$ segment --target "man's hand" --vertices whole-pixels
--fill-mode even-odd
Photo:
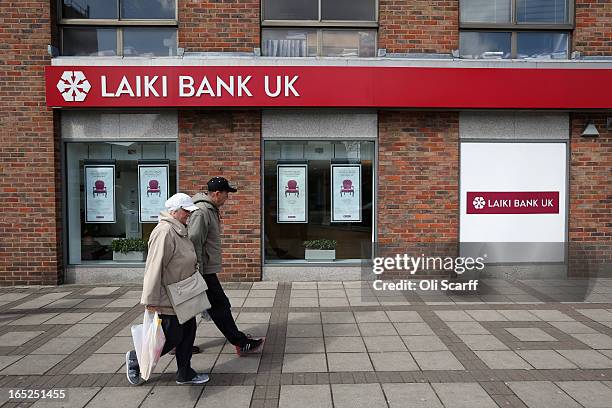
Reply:
[[[150,312],[157,312],[157,307],[154,305],[146,305],[146,310]]]

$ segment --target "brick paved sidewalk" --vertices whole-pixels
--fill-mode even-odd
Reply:
[[[177,386],[174,382],[175,363],[170,355],[162,358],[152,379],[142,387],[129,387],[124,372],[124,353],[131,348],[130,325],[142,321],[139,286],[92,287],[68,285],[52,288],[0,288],[0,406],[5,407],[27,406],[108,407],[297,407],[394,407],[612,407],[612,279],[588,282],[588,302],[555,302],[579,291],[580,281],[523,281],[483,280],[487,295],[465,297],[453,294],[420,292],[375,293],[359,282],[225,283],[240,329],[257,336],[268,336],[263,354],[239,358],[210,322],[199,322],[196,343],[205,350],[191,360],[196,371],[211,372],[211,381],[206,386]],[[67,389],[69,399],[61,402],[9,400],[9,389]]]

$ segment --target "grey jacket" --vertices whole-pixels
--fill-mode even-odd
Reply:
[[[193,212],[190,217],[188,227],[188,232],[189,238],[193,243],[197,257],[200,273],[205,274],[219,273],[222,269],[221,265],[222,261],[221,238],[221,226],[219,210],[210,200],[210,199],[205,193],[197,193],[192,197],[195,205],[200,209]]]
[[[140,304],[157,306],[162,314],[175,314],[167,294],[165,286],[185,279],[193,275],[197,267],[197,259],[193,246],[187,236],[186,227],[166,212],[161,212],[160,221],[151,233],[148,244],[148,251],[144,275],[143,290]]]

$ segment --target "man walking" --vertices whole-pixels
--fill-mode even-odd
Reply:
[[[221,225],[219,209],[223,206],[231,193],[236,193],[237,189],[230,184],[227,179],[220,177],[214,177],[207,182],[207,193],[198,193],[193,196],[194,204],[200,209],[193,212],[189,220],[188,229],[189,238],[193,242],[196,253],[200,271],[208,287],[207,294],[211,308],[203,312],[208,314],[217,327],[231,344],[235,345],[237,354],[241,356],[260,351],[265,341],[261,338],[252,338],[239,331],[231,313],[231,305],[216,275],[222,270],[221,231]]]

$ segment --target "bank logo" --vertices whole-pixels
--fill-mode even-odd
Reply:
[[[480,210],[484,208],[486,204],[485,205],[485,201],[483,197],[478,196],[476,197],[475,197],[472,203],[475,209]]]
[[[67,102],[80,102],[84,101],[91,87],[89,82],[81,71],[64,71],[60,79],[57,84],[57,89],[61,92],[63,99]]]

